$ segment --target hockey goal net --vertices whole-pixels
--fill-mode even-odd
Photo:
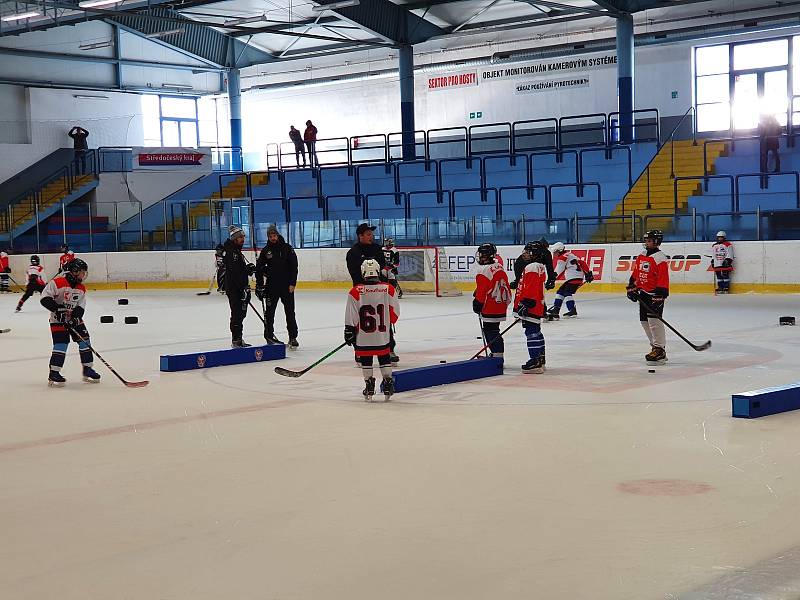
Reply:
[[[417,246],[413,247],[397,247],[400,259],[397,278],[404,294],[433,294],[438,297],[463,295],[461,291],[455,282],[449,269],[449,261],[444,248],[435,246]]]

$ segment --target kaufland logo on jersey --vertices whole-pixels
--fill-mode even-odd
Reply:
[[[698,265],[702,264],[702,257],[698,254],[688,254],[686,255],[676,254],[669,257],[668,263],[670,271],[677,272],[688,272]],[[617,272],[621,272],[632,271],[637,255],[623,255],[618,258],[616,269]]]

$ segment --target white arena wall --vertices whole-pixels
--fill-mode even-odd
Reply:
[[[150,252],[99,253],[79,254],[90,266],[89,288],[100,289],[206,287],[214,270],[213,251],[155,251]],[[800,253],[800,241],[781,241],[759,242],[735,242],[736,258],[732,289],[734,293],[760,292],[800,293],[800,278],[795,260]],[[587,260],[595,275],[595,281],[581,291],[620,291],[630,276],[631,258],[641,250],[641,244],[625,243],[569,246],[571,250]],[[714,275],[709,269],[711,243],[684,243],[665,243],[662,248],[670,257],[670,278],[673,292],[710,292]],[[345,262],[346,249],[298,249],[300,288],[345,288],[350,284]],[[475,270],[475,247],[462,246],[444,248],[452,277],[465,290],[472,289]],[[24,284],[29,255],[13,255],[11,259],[12,276],[19,284]],[[513,261],[521,251],[521,246],[503,246],[498,249],[510,272],[513,268]],[[57,270],[58,254],[42,255],[46,274],[50,278]],[[248,251],[253,260],[255,255]]]

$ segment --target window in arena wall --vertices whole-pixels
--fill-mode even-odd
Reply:
[[[799,63],[794,59],[800,45],[800,36],[757,41],[715,45],[695,48],[694,63],[694,93],[698,131],[752,131],[757,127],[761,114],[774,114],[781,125],[786,125],[790,111],[794,113],[795,109],[790,106],[793,94],[800,92],[800,74],[794,76],[794,65]],[[798,103],[797,114],[793,121],[800,121],[800,103]]]

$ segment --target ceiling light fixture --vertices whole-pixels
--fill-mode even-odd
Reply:
[[[41,16],[41,13],[34,11],[29,11],[27,12],[21,13],[2,16],[0,19],[5,22],[14,21],[32,18],[32,17]]]
[[[147,34],[144,36],[151,39],[156,38],[160,38],[173,35],[182,34],[185,30],[182,28],[175,29],[158,32]]]
[[[162,88],[167,88],[183,90],[191,90],[194,88],[190,85],[185,84],[169,83],[162,83]]]
[[[79,8],[90,8],[104,6],[113,4],[117,4],[121,0],[85,0],[78,3]]]
[[[84,50],[89,50],[109,47],[113,46],[110,40],[105,40],[107,41],[102,41],[98,42],[82,44],[79,45],[79,49]]]
[[[340,1],[322,5],[318,5],[312,6],[312,12],[323,12],[327,10],[333,10],[357,6],[360,4],[360,0],[342,0]]]
[[[73,94],[73,98],[80,99],[86,99],[105,100],[109,99],[109,97],[104,95],[91,95],[77,94]]]
[[[251,23],[266,21],[267,19],[265,14],[248,17],[235,18],[224,21],[223,26],[233,26]]]

